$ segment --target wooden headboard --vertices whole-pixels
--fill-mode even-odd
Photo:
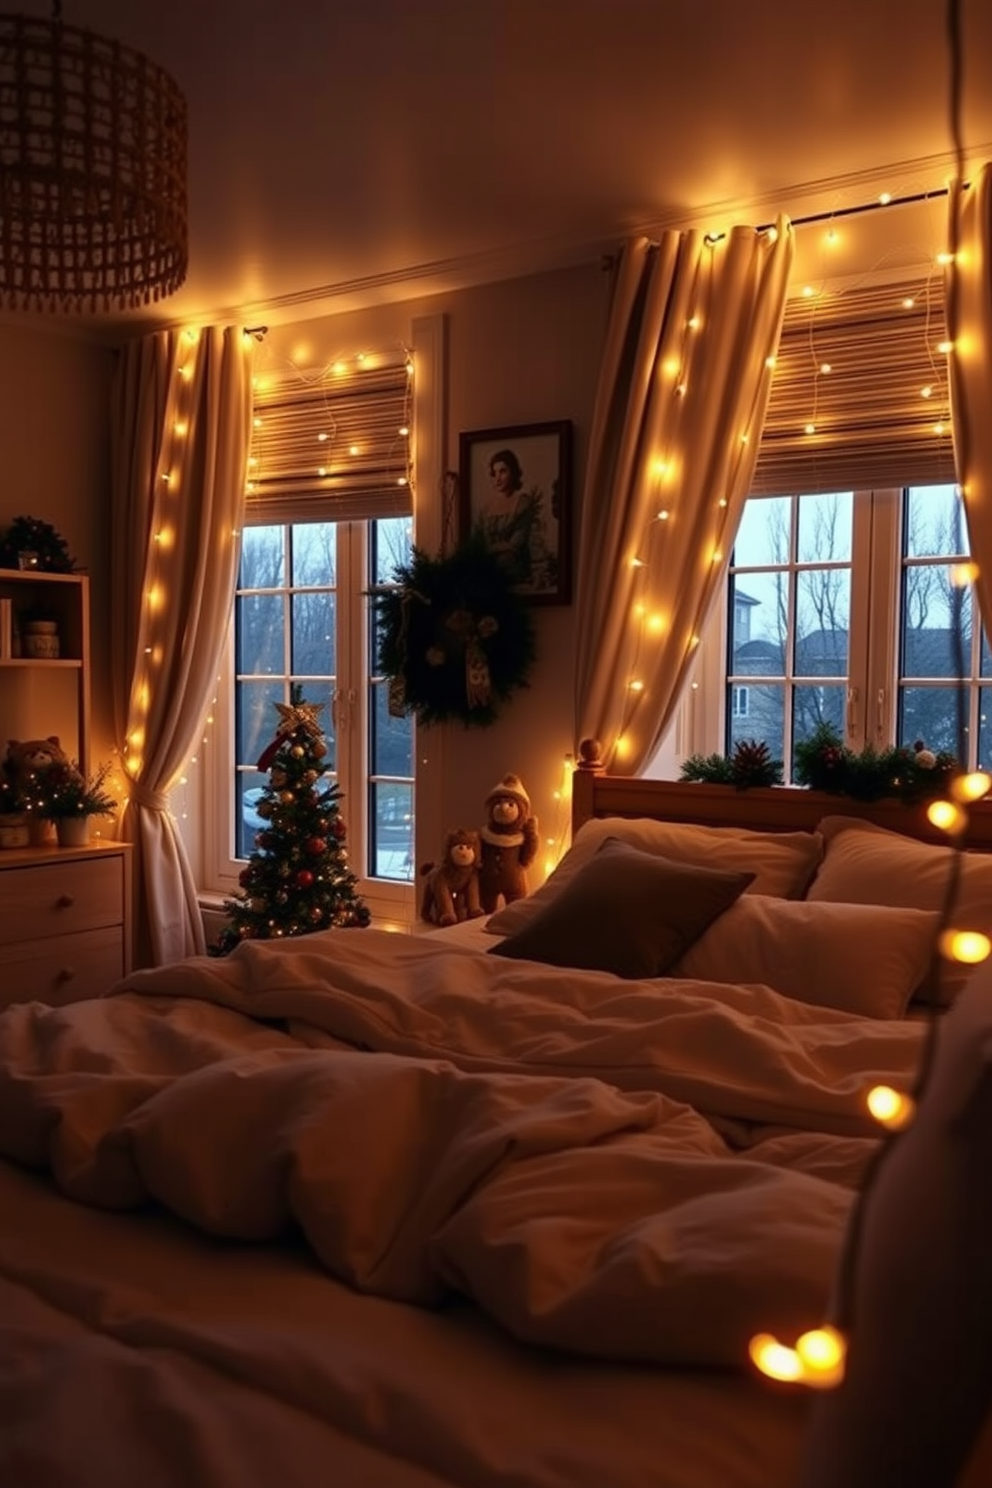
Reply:
[[[908,805],[891,798],[869,802],[800,787],[757,787],[739,791],[722,785],[612,776],[604,771],[595,742],[583,741],[572,783],[572,835],[589,817],[642,817],[712,826],[731,826],[764,831],[813,830],[823,816],[836,815],[856,817],[928,842],[947,846],[948,837],[929,822],[923,805]],[[969,806],[967,830],[962,845],[972,850],[992,853],[992,800],[987,799]]]

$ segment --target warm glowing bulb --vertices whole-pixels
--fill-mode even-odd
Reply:
[[[955,778],[951,783],[950,788],[951,793],[957,801],[965,803],[981,799],[992,789],[992,776],[983,771],[975,771]]]
[[[826,375],[832,373],[832,364],[825,362],[820,364],[820,373]]]
[[[186,422],[178,421],[173,425],[175,434],[179,437],[185,437],[188,431],[188,426]]]
[[[912,1098],[888,1086],[880,1085],[869,1090],[866,1100],[868,1110],[875,1120],[890,1130],[898,1130],[907,1125],[912,1118],[915,1108]]]
[[[634,692],[642,692],[644,689],[644,682],[638,679],[634,679],[628,685],[630,690]]]
[[[937,349],[939,353],[948,354],[953,350],[954,343],[950,340],[945,340],[938,343]]]
[[[670,513],[666,508],[657,512],[657,520],[658,520],[663,522],[669,520]]]
[[[758,1334],[751,1339],[748,1347],[751,1360],[760,1372],[770,1378],[785,1381],[797,1381],[803,1373],[803,1365],[796,1351],[781,1344],[771,1334]]]
[[[669,356],[662,364],[662,368],[665,373],[672,377],[677,377],[681,366],[680,360],[674,356]]]
[[[951,801],[941,799],[931,802],[926,809],[926,814],[929,821],[940,830],[950,833],[960,830],[965,823],[965,813]]]
[[[951,565],[950,576],[951,582],[954,587],[963,588],[975,582],[979,572],[978,565],[971,561]]]
[[[803,287],[802,296],[807,298],[812,297],[814,294],[813,286],[807,285]]]
[[[804,1380],[808,1383],[823,1386],[839,1382],[843,1375],[843,1368],[846,1355],[846,1340],[840,1332],[828,1325],[804,1333],[797,1341],[795,1350],[805,1367]]]
[[[765,358],[765,366],[770,369],[775,367],[777,360],[776,356],[770,355]]]
[[[970,965],[976,965],[987,959],[992,949],[992,941],[983,933],[974,931],[948,930],[941,935],[939,943],[940,952],[947,959]]]
[[[914,308],[915,300],[912,296],[907,296],[902,301],[902,307],[908,310]]]
[[[816,427],[814,423],[810,422],[805,425],[805,433],[808,435],[813,435],[816,431]]]
[[[934,433],[939,436],[944,434],[945,430],[945,426],[943,422],[938,421],[934,426]]]
[[[928,384],[923,386],[920,391],[920,395],[925,399],[929,399],[932,396],[933,390],[932,386]]]
[[[698,329],[700,324],[700,319],[698,314],[693,314],[688,320],[687,324],[689,329]]]
[[[666,624],[664,616],[660,614],[653,614],[649,616],[647,623],[647,629],[651,632],[657,634],[661,633],[666,629]]]
[[[408,426],[401,426],[398,430],[399,435],[402,437],[407,437],[410,431]]]
[[[878,197],[879,204],[884,206],[889,204],[892,200],[891,193],[884,191]]]
[[[949,251],[944,251],[936,254],[936,263],[946,266],[954,262],[955,255]]]
[[[633,568],[639,568],[644,566],[643,562],[640,558],[635,556],[630,561],[630,566]]]

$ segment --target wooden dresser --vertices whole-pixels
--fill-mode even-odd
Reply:
[[[79,848],[29,848],[0,850],[0,1009],[18,1001],[36,1000],[58,1006],[100,995],[131,969],[131,845],[99,840]]]

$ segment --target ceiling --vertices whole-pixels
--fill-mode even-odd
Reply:
[[[178,80],[189,105],[190,268],[185,286],[153,310],[157,322],[240,317],[273,323],[589,260],[632,231],[770,220],[779,208],[795,216],[844,210],[873,200],[883,188],[902,195],[942,190],[954,164],[944,0],[648,0],[63,0],[63,19],[142,50]],[[965,60],[961,117],[968,170],[992,155],[992,3],[959,0]],[[147,312],[85,318],[79,328],[99,331],[150,318]],[[51,16],[51,0],[22,0],[21,13]]]

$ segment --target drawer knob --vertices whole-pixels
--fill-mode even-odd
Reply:
[[[75,901],[73,895],[69,894],[62,894],[56,901],[56,908],[64,909],[72,907]]]

